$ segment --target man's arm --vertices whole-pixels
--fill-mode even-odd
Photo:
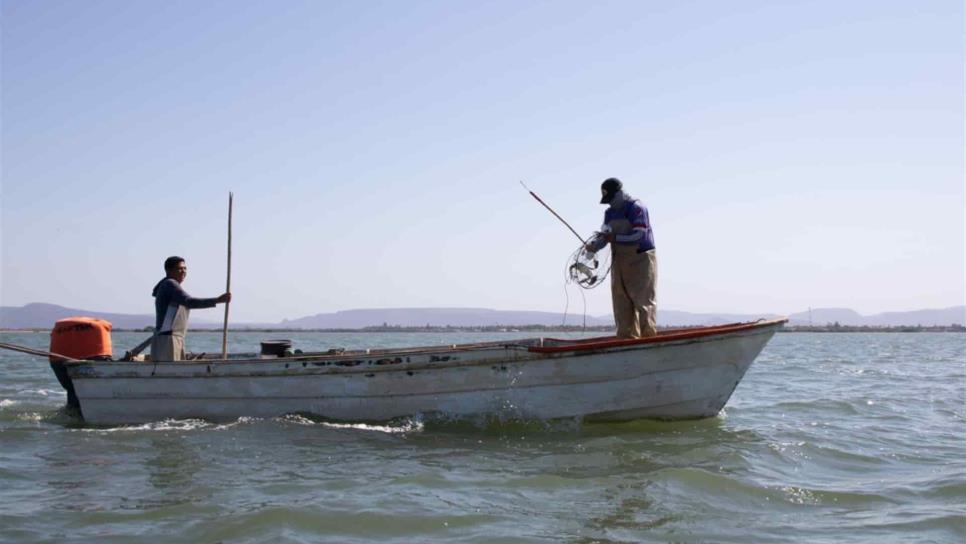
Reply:
[[[635,243],[639,241],[643,236],[645,232],[645,227],[634,226],[629,234],[617,235],[615,237],[615,241],[619,243]]]
[[[185,306],[190,309],[195,309],[210,308],[216,306],[216,304],[230,301],[231,296],[230,293],[225,293],[215,298],[196,298],[192,297],[176,282],[172,281],[169,288],[171,289],[170,298],[171,301]]]
[[[595,253],[606,247],[609,242],[608,237],[606,233],[601,232],[597,233],[586,243],[585,248],[588,252]]]

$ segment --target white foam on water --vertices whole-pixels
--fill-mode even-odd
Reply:
[[[249,417],[243,416],[232,422],[214,425],[212,428],[215,430],[223,430],[231,428],[241,424],[246,424],[261,421],[261,418]]]
[[[108,433],[119,432],[146,431],[187,431],[213,427],[213,424],[199,419],[192,419],[178,420],[169,419],[157,422],[152,422],[139,425],[126,425],[117,427],[103,428],[89,428],[73,429],[82,432]]]
[[[155,431],[183,431],[206,430],[226,430],[241,425],[262,421],[262,418],[252,417],[241,417],[236,420],[225,423],[215,423],[200,419],[171,419],[135,425],[123,425],[115,427],[86,428],[72,429],[77,431],[101,433]]]
[[[413,432],[421,432],[425,426],[421,421],[413,420],[408,420],[399,426],[359,424],[349,424],[321,422],[319,424],[325,427],[339,429],[350,429],[391,434],[401,434]]]
[[[3,409],[16,405],[20,403],[20,401],[8,399],[4,399],[0,400],[0,409]]]
[[[31,395],[36,395],[44,397],[55,397],[66,398],[66,391],[59,389],[46,389],[43,388],[39,389],[25,389],[20,391],[20,393]]]
[[[71,429],[71,431],[102,433],[158,431],[226,430],[241,425],[262,421],[262,418],[248,417],[242,417],[232,422],[217,424],[200,419],[166,420],[136,425],[124,425],[116,427]],[[300,415],[288,415],[275,420],[307,426],[319,426],[338,429],[349,429],[373,432],[381,432],[391,434],[399,434],[422,431],[424,427],[422,421],[411,419],[401,422],[398,426],[319,422]]]
[[[319,423],[310,419],[300,415],[293,414],[291,415],[287,415],[279,419],[285,422],[290,423],[301,425],[310,426],[316,425]]]
[[[814,493],[807,489],[793,486],[787,486],[780,489],[784,494],[786,500],[794,504],[805,505],[817,505],[821,502],[817,496]]]
[[[319,426],[337,429],[349,429],[373,432],[381,432],[391,434],[399,434],[411,432],[418,432],[423,430],[423,423],[419,420],[410,418],[396,426],[390,425],[374,425],[358,423],[357,424],[347,423],[338,423],[319,421],[297,414],[289,414],[276,419],[286,423],[292,423],[305,426]]]

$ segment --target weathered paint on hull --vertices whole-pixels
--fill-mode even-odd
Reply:
[[[85,421],[96,424],[138,423],[169,418],[200,418],[217,421],[244,417],[270,417],[299,412],[338,421],[382,421],[418,414],[453,417],[487,415],[516,419],[584,418],[589,421],[618,421],[642,418],[679,419],[710,417],[719,412],[761,349],[781,325],[781,320],[746,330],[697,338],[630,346],[536,354],[523,345],[484,345],[425,351],[392,351],[321,358],[175,363],[80,363],[69,368]]]

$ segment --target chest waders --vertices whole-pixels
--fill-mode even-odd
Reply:
[[[657,334],[656,323],[656,284],[657,266],[655,249],[638,253],[639,246],[638,242],[628,243],[615,242],[610,243],[612,249],[611,284],[613,310],[617,329],[617,336],[624,338],[635,338],[653,336]],[[631,233],[632,225],[626,218],[609,220],[608,225],[615,235],[625,235]]]
[[[184,345],[184,340],[187,329],[190,310],[186,306],[173,304],[168,307],[168,314],[174,312],[171,321],[171,330],[157,331],[152,341],[151,354],[152,361],[179,361],[185,358]]]

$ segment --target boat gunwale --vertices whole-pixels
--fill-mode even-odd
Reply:
[[[199,364],[291,361],[356,359],[360,356],[391,355],[404,355],[483,350],[497,348],[515,348],[537,353],[552,353],[572,351],[595,350],[636,345],[669,342],[683,339],[707,336],[786,323],[787,317],[770,319],[762,318],[752,322],[740,322],[702,327],[686,327],[663,330],[656,336],[641,338],[620,338],[612,336],[606,336],[581,339],[562,339],[551,337],[534,337],[504,341],[500,340],[487,342],[394,348],[377,348],[336,352],[309,352],[290,357],[282,357],[263,359],[254,355],[249,359],[197,359],[177,361],[141,361],[73,359],[62,361],[64,365],[133,363],[140,364]],[[559,344],[550,346],[542,345],[534,345],[549,342]]]
[[[785,322],[781,319],[764,322],[757,322],[741,327],[732,327],[727,330],[709,332],[705,334],[676,334],[674,338],[666,338],[661,342],[622,341],[610,342],[606,348],[598,348],[591,344],[575,349],[571,347],[547,353],[523,351],[518,353],[523,357],[512,359],[500,357],[465,360],[404,362],[389,364],[373,363],[374,357],[366,364],[357,364],[349,366],[337,365],[340,360],[358,361],[356,357],[338,356],[239,360],[200,360],[169,362],[100,361],[88,361],[65,363],[70,368],[84,367],[133,366],[139,369],[152,369],[150,374],[130,373],[94,376],[84,373],[73,374],[72,379],[172,379],[303,376],[310,375],[330,375],[427,370],[493,365],[514,365],[536,361],[557,359],[567,352],[573,353],[568,358],[584,357],[603,353],[608,354],[644,349],[676,346],[702,342],[722,340],[736,333],[757,333]],[[208,367],[214,363],[218,366],[258,364],[265,365],[264,370],[254,371],[232,371],[213,373]],[[189,371],[181,374],[156,374],[158,366],[175,367]],[[474,349],[483,350],[504,347],[508,349],[527,347],[511,344],[497,344]],[[307,363],[326,361],[326,365],[312,365],[317,368],[305,368]],[[290,363],[302,363],[301,368],[289,369]],[[278,363],[286,363],[284,368],[277,367]],[[191,368],[202,372],[190,372]]]
[[[707,327],[672,329],[651,337],[635,338],[600,337],[585,339],[573,340],[546,338],[545,341],[560,342],[562,345],[550,346],[532,346],[527,350],[537,353],[556,353],[573,351],[605,349],[615,347],[634,346],[644,344],[660,343],[691,338],[695,338],[782,324],[787,322],[788,318],[782,317],[768,320],[763,318],[753,322],[739,322]]]

